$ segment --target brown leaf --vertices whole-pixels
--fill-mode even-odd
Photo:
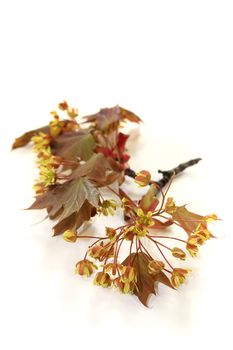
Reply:
[[[105,186],[110,184],[117,180],[121,175],[122,170],[111,158],[109,159],[105,158],[103,154],[99,153],[100,154],[95,154],[84,164],[77,167],[73,172],[70,179],[75,179],[80,177],[85,176],[90,180],[96,183],[97,187]]]
[[[133,253],[126,258],[122,263],[124,265],[132,265],[136,269],[137,275],[137,288],[135,288],[134,293],[145,306],[149,306],[147,304],[150,294],[157,294],[157,287],[159,282],[162,283],[171,288],[173,287],[168,277],[161,271],[160,273],[153,275],[148,273],[148,265],[151,259],[146,255],[140,252],[138,253]]]
[[[41,132],[46,133],[48,133],[49,127],[47,126],[46,126],[33,130],[29,131],[20,136],[21,137],[16,138],[12,146],[12,149],[16,149],[17,148],[22,147],[29,143],[32,137]]]
[[[78,212],[75,212],[66,218],[58,222],[53,228],[54,232],[54,236],[61,234],[67,230],[75,230],[79,228],[83,223],[90,220],[90,218],[96,214],[96,208],[94,207],[86,200]]]
[[[77,213],[75,217],[75,225],[80,226],[86,219],[85,212],[87,208],[87,204],[84,203],[86,202],[90,203],[88,209],[92,209],[94,207],[98,207],[99,201],[99,192],[92,182],[86,178],[82,177],[75,180],[70,181],[63,184],[52,187],[45,193],[37,197],[35,201],[29,209],[40,209],[47,208],[48,215],[51,219],[58,218],[59,220],[58,225],[55,232],[60,231],[61,226],[66,226],[67,228],[68,223],[67,223],[72,214]],[[89,213],[86,217],[90,218]],[[62,223],[66,218],[68,220]],[[70,222],[70,226],[72,225]]]
[[[119,106],[116,106],[112,108],[107,108],[101,109],[98,113],[84,117],[85,119],[85,123],[88,122],[95,123],[97,129],[102,130],[108,129],[111,125],[117,124],[122,120],[128,120],[132,122],[137,122],[137,123],[141,121],[141,119],[133,113]]]
[[[41,132],[44,133],[48,134],[49,132],[49,127],[48,125],[37,129],[29,131],[20,136],[21,137],[16,138],[12,146],[12,149],[14,149],[25,146],[27,144],[30,142],[31,138]],[[63,120],[64,128],[70,121],[68,120]]]
[[[142,121],[137,115],[130,111],[121,107],[120,108],[120,112],[122,116],[122,119],[126,119],[132,122],[134,122],[138,123]]]
[[[186,232],[189,235],[196,230],[198,225],[201,223],[206,223],[206,221],[205,217],[194,213],[187,210],[185,205],[183,206],[175,206],[173,203],[173,206],[171,210],[168,208],[164,210],[170,214],[171,214],[173,220],[178,222]]]
[[[83,130],[76,132],[71,132],[59,135],[51,144],[53,153],[66,159],[67,160],[76,160],[79,156],[82,160],[87,161],[93,156],[96,145],[94,138],[90,132]]]

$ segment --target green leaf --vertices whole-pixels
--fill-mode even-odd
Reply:
[[[35,201],[29,209],[41,209],[46,208],[49,216],[52,219],[59,218],[59,223],[63,220],[69,217],[74,213],[79,213],[83,206],[85,202],[88,202],[90,207],[98,207],[99,201],[99,192],[92,182],[85,178],[78,178],[78,179],[67,182],[65,184],[52,187],[45,193],[37,197]]]
[[[90,132],[84,131],[77,131],[79,132],[67,133],[63,134],[57,137],[53,143],[52,141],[52,150],[54,154],[62,157],[68,160],[76,160],[79,156],[82,160],[87,161],[93,156],[96,145],[94,138]]]

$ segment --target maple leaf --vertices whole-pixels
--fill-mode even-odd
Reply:
[[[68,160],[76,160],[79,156],[82,160],[86,161],[92,157],[94,153],[94,151],[96,144],[94,138],[90,132],[85,130],[81,130],[76,132],[71,132],[59,135],[51,144],[52,150],[54,154],[62,157]]]
[[[20,136],[21,137],[16,138],[12,146],[12,149],[14,149],[22,147],[29,143],[32,137],[42,132],[43,133],[48,133],[49,129],[48,125],[34,130],[29,131]]]
[[[92,182],[86,178],[82,177],[75,180],[69,181],[61,185],[57,185],[52,187],[45,193],[37,197],[35,201],[28,209],[42,209],[46,208],[48,213],[49,218],[54,219],[59,219],[58,225],[55,231],[60,231],[60,227],[67,226],[61,223],[65,219],[69,220],[72,219],[76,222],[74,226],[79,226],[86,220],[85,211],[89,208],[90,214],[87,215],[87,219],[89,219],[91,214],[92,207],[98,207],[99,203],[99,192]],[[78,213],[80,215],[76,214],[75,218],[71,218],[71,214]],[[71,224],[68,226],[72,226],[72,222]]]
[[[85,123],[95,123],[96,128],[100,130],[105,130],[107,129],[114,124],[118,125],[121,120],[130,120],[128,121],[139,123],[141,120],[137,115],[117,105],[118,106],[116,106],[112,108],[107,108],[101,109],[98,113],[84,117],[85,119]]]
[[[61,234],[67,230],[74,230],[74,231],[80,227],[83,223],[89,221],[91,217],[95,216],[97,212],[95,207],[94,207],[86,200],[83,204],[79,211],[74,212],[74,213],[62,220],[57,223],[53,228],[54,232],[54,236]]]
[[[120,113],[122,117],[122,119],[127,119],[129,121],[138,123],[142,121],[136,114],[128,110],[121,107],[119,107],[120,109]]]
[[[100,154],[95,154],[84,164],[78,166],[73,172],[70,179],[75,179],[79,177],[87,176],[89,180],[95,182],[98,187],[106,186],[112,183],[121,177],[122,168],[115,162],[110,158],[107,159],[103,154],[99,153]]]
[[[30,142],[32,137],[40,133],[50,134],[49,133],[50,127],[48,125],[40,128],[29,131],[20,136],[21,137],[16,138],[12,146],[12,149],[14,149],[22,147],[26,145]],[[65,128],[69,122],[70,124],[70,121],[68,120],[63,120],[62,122],[64,126]]]
[[[148,306],[147,304],[150,294],[157,294],[157,287],[159,282],[164,284],[169,287],[174,289],[168,277],[162,271],[157,274],[153,275],[148,272],[148,265],[151,259],[146,255],[140,252],[138,253],[133,253],[128,256],[121,264],[126,266],[131,264],[135,268],[137,275],[137,283],[136,281],[137,288],[134,289],[134,293],[139,299],[143,305]]]
[[[206,223],[206,217],[194,213],[187,210],[185,205],[181,206],[176,206],[174,201],[172,198],[168,198],[167,202],[165,206],[165,211],[169,214],[171,215],[173,220],[178,222],[181,226],[186,232],[189,236],[192,232],[195,232],[197,228],[200,223]]]

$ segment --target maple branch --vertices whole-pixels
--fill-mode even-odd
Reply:
[[[177,175],[182,172],[189,167],[194,165],[198,163],[201,159],[202,158],[196,158],[180,164],[176,167],[170,170],[166,171],[158,170],[158,173],[161,173],[163,177],[159,181],[155,181],[155,182],[158,186],[162,188],[167,185],[169,181],[173,175]],[[136,173],[133,169],[129,168],[128,167],[125,171],[125,175],[126,175],[132,178],[135,178],[137,174]]]

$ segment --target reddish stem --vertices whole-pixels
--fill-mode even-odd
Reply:
[[[160,252],[164,259],[167,263],[172,269],[173,271],[173,267],[167,259],[166,257],[160,248],[157,242],[152,239],[148,236],[149,239],[153,241],[156,245],[156,246]]]

